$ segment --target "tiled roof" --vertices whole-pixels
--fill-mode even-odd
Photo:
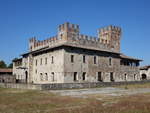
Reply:
[[[130,57],[125,55],[121,53],[120,56],[122,58],[126,59],[135,60],[142,61],[142,60],[135,58]]]
[[[144,66],[140,67],[140,70],[146,70],[150,68],[150,65],[146,65],[148,66]]]
[[[12,69],[2,68],[0,68],[0,72],[10,72],[8,73],[12,72]]]

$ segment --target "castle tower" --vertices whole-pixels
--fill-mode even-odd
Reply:
[[[73,24],[71,24],[67,22],[66,23],[59,25],[58,30],[58,35],[57,33],[58,39],[67,40],[76,40],[79,36],[79,25]]]
[[[29,41],[29,52],[33,51],[35,46],[36,40],[36,38],[34,37],[32,38],[30,38]]]
[[[120,42],[121,32],[121,28],[114,26],[110,26],[112,25],[109,26],[104,28],[98,29],[98,38],[101,44],[102,43],[108,45],[108,47],[112,50],[116,52],[120,52]]]

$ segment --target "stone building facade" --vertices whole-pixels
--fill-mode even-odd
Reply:
[[[141,80],[150,80],[150,65],[145,66],[141,67],[140,66],[140,70]]]
[[[16,75],[16,79],[21,82],[40,84],[55,83],[74,83],[95,82],[104,82],[127,81],[136,81],[140,80],[139,63],[141,60],[129,57],[125,55],[120,52],[120,48],[121,28],[114,26],[110,26],[103,28],[97,30],[98,37],[93,37],[89,36],[80,34],[79,25],[67,23],[58,26],[58,31],[56,35],[47,39],[42,41],[38,41],[35,37],[29,39],[29,52],[22,54],[22,59],[15,59],[13,62],[13,74]]]
[[[12,69],[4,68],[0,68],[0,83],[15,83],[15,76],[12,75]]]

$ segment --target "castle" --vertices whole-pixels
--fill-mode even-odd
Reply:
[[[97,29],[97,37],[93,37],[85,35],[80,34],[79,25],[73,24],[67,22],[58,26],[58,31],[56,36],[47,39],[42,41],[36,40],[35,36],[29,40],[29,49],[27,53],[21,54],[22,58],[16,59],[13,60],[13,73],[16,77],[16,82],[31,83],[37,84],[60,83],[74,83],[95,82],[106,82],[129,81],[136,81],[140,80],[139,65],[140,60],[135,58],[128,57],[120,52],[120,48],[121,28],[114,26],[110,26],[103,28]]]

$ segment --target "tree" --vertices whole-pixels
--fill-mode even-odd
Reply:
[[[7,68],[7,66],[3,60],[1,60],[0,63],[0,68]]]
[[[8,68],[13,68],[13,63],[10,63],[8,66]]]

